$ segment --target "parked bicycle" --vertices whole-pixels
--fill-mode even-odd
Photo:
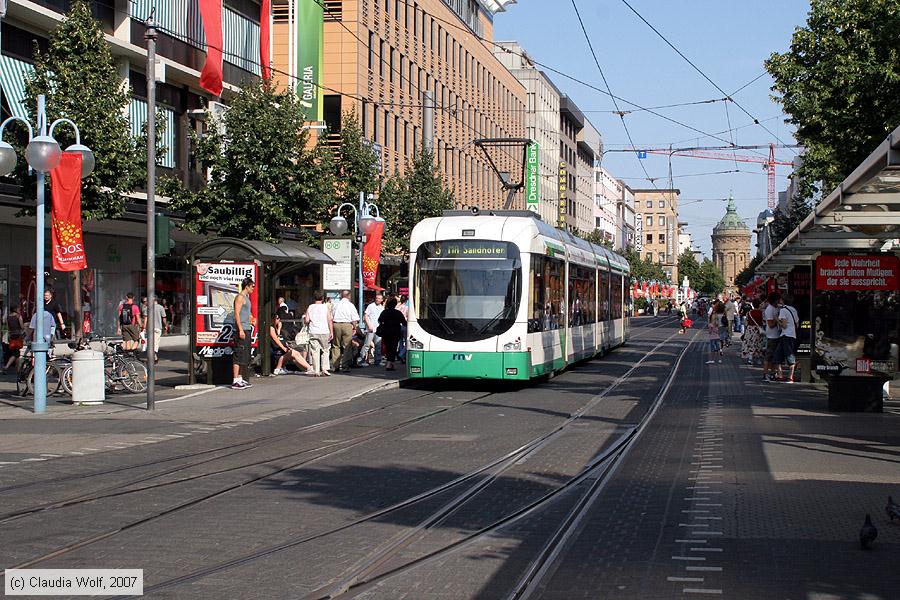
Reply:
[[[16,365],[17,373],[16,387],[17,395],[24,396],[34,394],[35,386],[35,373],[33,352],[29,346],[22,351]],[[51,396],[59,392],[62,387],[63,374],[72,363],[68,358],[55,356],[52,344],[47,355],[46,380],[47,396]]]
[[[112,392],[118,391],[121,387],[132,393],[144,393],[147,388],[148,375],[146,367],[133,353],[124,351],[122,347],[123,342],[119,340],[110,340],[106,338],[87,338],[73,347],[76,351],[89,348],[90,342],[99,342],[104,356],[104,366],[105,384],[107,391]],[[70,362],[63,370],[61,376],[61,387],[70,395],[72,394],[73,376],[74,366]]]

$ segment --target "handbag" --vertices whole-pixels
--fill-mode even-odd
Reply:
[[[375,336],[379,337],[383,337],[385,332],[383,324],[379,324],[375,331]]]
[[[304,324],[300,329],[295,335],[294,340],[295,344],[299,346],[304,346],[309,344],[310,338],[309,328],[308,324]]]

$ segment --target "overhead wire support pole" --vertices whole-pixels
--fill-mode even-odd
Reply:
[[[155,363],[156,359],[155,346],[156,342],[155,321],[156,308],[155,285],[155,242],[156,232],[155,228],[156,146],[156,39],[157,35],[154,17],[155,7],[150,13],[145,34],[147,42],[147,96],[148,104],[147,127],[147,205],[146,209],[147,227],[147,251],[146,258],[148,313],[145,324],[147,340],[147,369],[148,377],[146,406],[147,410],[155,410]]]

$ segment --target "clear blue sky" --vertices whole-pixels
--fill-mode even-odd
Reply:
[[[810,6],[806,0],[760,0],[752,3],[729,0],[628,0],[630,4],[729,95],[764,72],[763,61],[774,51],[788,50],[793,29],[804,24]],[[645,107],[715,99],[724,97],[619,0],[576,0],[596,54],[613,94]],[[766,208],[767,179],[760,165],[676,157],[673,161],[674,186],[682,191],[681,221],[687,221],[696,244],[709,256],[712,228],[725,211],[725,199],[732,191],[740,214],[753,229],[758,213]],[[494,40],[518,40],[535,60],[600,88],[606,89],[579,25],[570,0],[520,0],[494,19]],[[718,133],[734,127],[738,130],[718,136],[740,145],[766,144],[777,141],[732,103],[717,102],[655,111],[705,132]],[[603,136],[606,151],[625,147],[629,142],[619,117],[604,111],[614,111],[613,101],[607,96],[559,75],[547,72],[557,87],[573,99]],[[726,144],[642,111],[624,117],[636,146],[718,146]],[[734,95],[734,99],[785,143],[795,143],[778,104],[770,99],[771,78],[767,75]],[[653,188],[641,167],[642,163],[659,188],[668,186],[668,157],[651,156],[641,162],[632,153],[606,152],[603,166],[634,188]],[[778,167],[777,191],[785,190],[789,167]],[[787,148],[776,152],[776,157],[789,161],[795,154]],[[739,168],[743,172],[712,175],[705,174]],[[635,108],[619,101],[621,111]]]

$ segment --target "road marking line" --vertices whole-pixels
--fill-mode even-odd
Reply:
[[[156,400],[155,403],[158,404],[177,401],[186,399],[194,397],[208,393],[214,391],[223,389],[229,386],[218,386],[213,388],[202,390],[195,392],[182,396],[170,399],[160,400]]]
[[[685,569],[689,571],[701,571],[716,572],[720,572],[723,570],[722,567],[706,566],[686,566]]]
[[[63,455],[56,454],[52,454],[44,453],[39,456],[41,456],[51,458],[57,458],[62,456]]]
[[[695,505],[698,506],[702,506],[721,507],[723,503],[699,503]]]
[[[707,543],[707,540],[693,539],[689,540],[685,539],[676,539],[675,542],[677,543],[698,544],[702,544]]]
[[[704,578],[679,577],[670,576],[666,579],[671,582],[703,582]]]
[[[699,510],[684,510],[680,511],[683,513],[706,513],[710,512],[710,511],[706,509],[703,509]]]
[[[683,498],[684,500],[689,501],[704,501],[711,500],[709,499],[711,498],[694,496],[695,497],[687,497]]]
[[[697,547],[699,548],[690,548],[690,551],[707,552],[721,552],[724,550],[721,548],[711,547],[701,548]]]
[[[687,556],[671,556],[672,560],[695,561],[705,561],[707,557],[697,556],[699,557]]]
[[[27,458],[20,461],[23,462],[33,462],[44,461],[49,460],[46,458]]]
[[[702,523],[689,524],[683,523],[679,523],[679,527],[689,527],[687,528],[695,527],[708,527],[709,525],[710,524]]]
[[[80,450],[96,452],[100,451],[99,449],[91,448],[83,448]]]
[[[722,516],[698,516],[697,519],[710,520],[722,520]]]
[[[719,536],[724,534],[720,531],[692,531],[690,532],[692,535],[705,536]]]
[[[693,588],[683,588],[683,593],[709,594],[714,595],[720,595],[723,593],[721,589]]]

